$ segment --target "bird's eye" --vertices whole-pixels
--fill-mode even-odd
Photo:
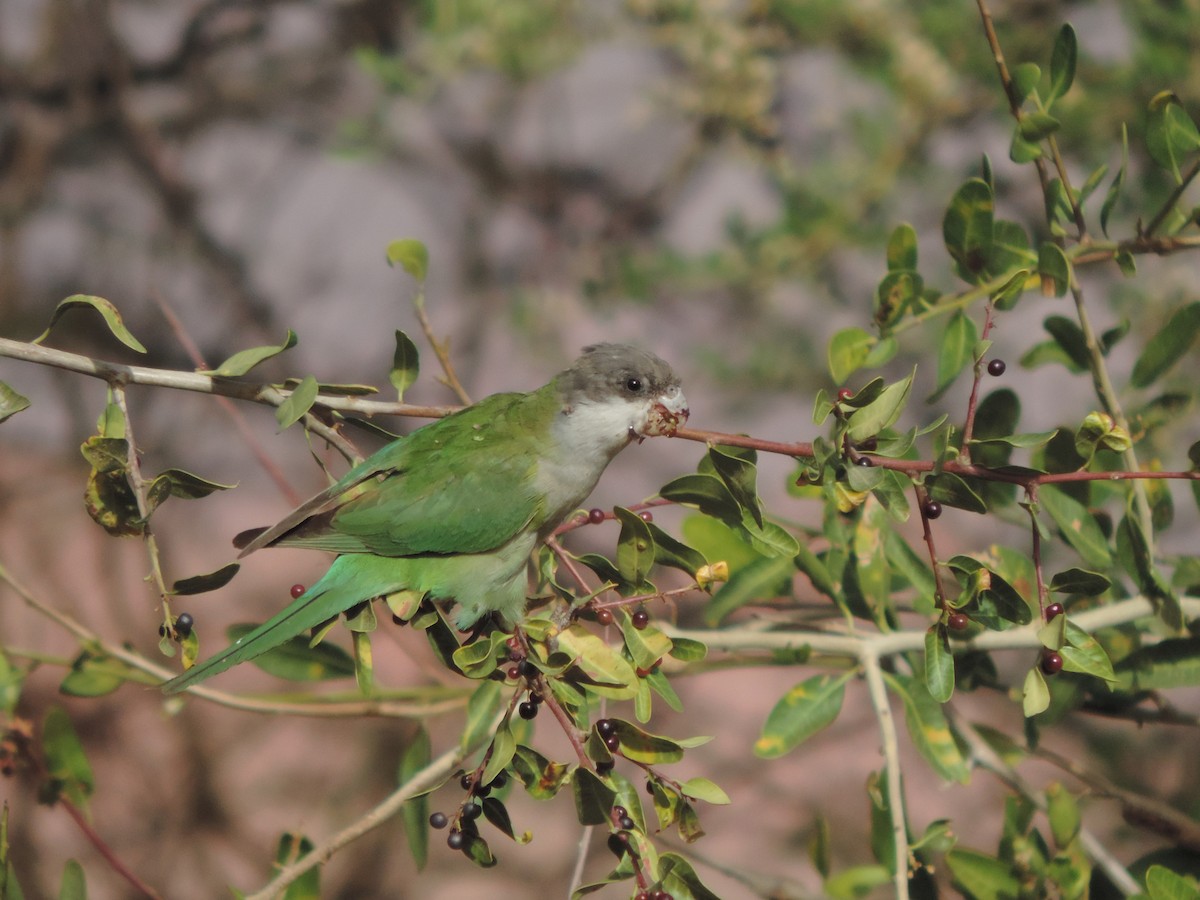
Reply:
[[[632,393],[638,393],[642,391],[643,387],[643,381],[639,378],[635,377],[631,377],[626,380],[625,385],[626,389]]]

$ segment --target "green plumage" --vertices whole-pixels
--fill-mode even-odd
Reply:
[[[323,577],[278,614],[223,651],[167,682],[163,689],[171,694],[252,658],[368,600],[406,590],[459,604],[455,623],[464,630],[491,612],[515,625],[526,602],[526,564],[535,547],[589,494],[609,460],[636,435],[660,433],[688,413],[676,377],[659,358],[621,345],[598,345],[546,386],[534,392],[497,394],[390,443],[269,529],[247,533],[242,556],[266,546],[315,548],[340,554]]]

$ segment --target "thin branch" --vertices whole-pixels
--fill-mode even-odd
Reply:
[[[247,896],[245,900],[271,900],[281,895],[287,887],[311,869],[324,864],[338,851],[395,816],[407,801],[435,789],[447,780],[474,749],[455,746],[432,761],[378,805],[329,839],[289,865],[283,866],[271,881],[259,890]],[[496,714],[488,732],[494,732],[504,716],[503,712]]]
[[[1192,163],[1188,170],[1182,174],[1180,183],[1176,186],[1165,200],[1159,211],[1141,232],[1141,236],[1151,237],[1165,221],[1191,183],[1200,175],[1200,157]]]
[[[70,801],[64,797],[59,797],[55,803],[64,809],[110,867],[140,894],[152,900],[160,900],[160,894],[143,881],[119,858],[108,844],[91,826],[81,811]]]
[[[887,778],[887,795],[894,847],[893,882],[897,900],[905,900],[909,897],[908,872],[909,853],[901,766],[896,728],[887,693],[879,656],[865,648],[860,657],[862,663],[871,701],[879,728]]]

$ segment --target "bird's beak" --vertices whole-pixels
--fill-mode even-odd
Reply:
[[[647,416],[645,424],[639,437],[666,435],[672,434],[686,423],[689,413],[687,401],[680,387],[673,386],[657,398]]]

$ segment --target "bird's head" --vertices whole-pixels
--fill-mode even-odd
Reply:
[[[564,411],[576,419],[586,417],[603,436],[614,442],[671,434],[686,422],[690,411],[678,377],[667,363],[655,355],[628,345],[605,343],[587,347],[573,365],[559,376],[558,382],[564,398]]]

